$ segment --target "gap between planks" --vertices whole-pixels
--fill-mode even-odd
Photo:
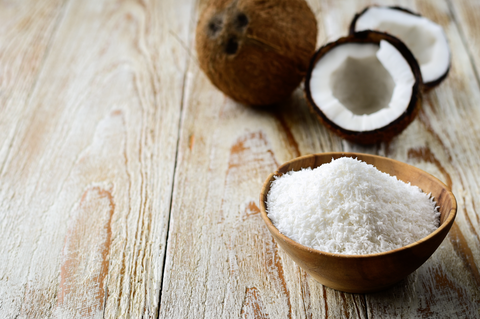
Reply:
[[[183,75],[180,104],[180,110],[178,120],[178,128],[174,162],[172,182],[168,215],[168,221],[167,225],[165,243],[160,286],[159,293],[157,313],[157,318],[160,318],[161,304],[164,282],[165,269],[167,258],[167,254],[169,242],[170,234],[171,215],[172,211],[176,179],[176,175],[178,159],[182,128],[182,121],[184,112],[185,104],[186,85],[188,80],[187,77],[189,71],[191,60],[196,58],[192,54],[191,43],[193,40],[192,34],[194,34],[194,29],[196,25],[196,17],[197,9],[199,5],[198,0],[193,7],[190,17],[190,22],[188,28],[189,32],[188,43],[186,44],[181,41],[176,34],[172,34],[181,44],[187,53],[185,60],[185,67]]]

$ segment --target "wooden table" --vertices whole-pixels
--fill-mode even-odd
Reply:
[[[415,121],[392,142],[364,147],[344,141],[325,129],[309,112],[300,87],[291,98],[272,110],[256,109],[236,103],[213,87],[198,67],[193,43],[198,13],[203,4],[187,0],[104,1],[94,0],[1,0],[0,7],[0,318],[388,318],[480,318],[480,77],[480,0],[375,1],[382,4],[406,6],[443,25],[452,50],[452,68],[446,81],[425,96],[422,109]],[[451,187],[458,201],[458,213],[455,224],[439,249],[422,267],[399,284],[383,292],[371,294],[345,294],[320,285],[299,268],[275,243],[259,215],[258,198],[263,180],[282,163],[297,156],[328,151],[353,151],[382,155],[412,164],[433,174]],[[319,21],[318,46],[346,34],[350,19],[371,1],[310,0],[310,4]]]

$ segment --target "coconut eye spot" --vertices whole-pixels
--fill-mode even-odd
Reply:
[[[423,27],[419,25],[407,25],[385,21],[382,21],[376,29],[383,30],[397,37],[403,41],[412,52],[419,64],[427,64],[432,60],[433,48],[436,40],[434,36]]]
[[[223,22],[221,18],[219,17],[215,17],[211,19],[207,25],[207,35],[208,33],[209,37],[214,38],[219,34],[222,29],[223,25]]]
[[[236,53],[237,53],[239,45],[238,40],[236,37],[230,37],[227,41],[226,45],[225,46],[225,53],[229,55],[233,55]]]
[[[331,89],[334,97],[342,104],[354,114],[358,115],[371,114],[387,107],[391,99],[395,85],[392,77],[375,55],[370,57],[360,58],[348,57],[331,75]]]
[[[248,17],[243,13],[238,13],[237,17],[236,15],[235,24],[236,28],[241,30],[242,29],[246,27],[248,25],[249,21]]]

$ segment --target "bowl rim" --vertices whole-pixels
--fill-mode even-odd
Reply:
[[[446,228],[450,228],[454,221],[457,211],[457,204],[455,196],[449,187],[437,178],[429,173],[417,167],[397,160],[382,156],[355,152],[325,152],[306,155],[294,158],[280,165],[274,173],[269,174],[262,186],[260,194],[260,209],[262,218],[269,229],[282,239],[298,249],[311,253],[315,253],[326,256],[337,257],[348,259],[357,258],[365,258],[380,257],[404,251],[427,241],[441,232]],[[266,196],[265,191],[270,184],[273,177],[284,175],[278,171],[288,165],[297,161],[311,157],[315,157],[319,155],[325,156],[350,157],[354,158],[358,155],[366,157],[377,158],[408,166],[411,169],[419,171],[423,174],[429,175],[434,180],[442,186],[447,192],[446,194],[451,198],[452,206],[445,221],[433,232],[419,240],[405,246],[384,252],[369,254],[346,254],[334,253],[318,250],[304,245],[297,242],[281,233],[273,224],[266,212],[266,204],[263,199]]]

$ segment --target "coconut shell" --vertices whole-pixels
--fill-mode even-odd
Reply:
[[[305,93],[309,107],[323,125],[344,139],[361,144],[374,144],[380,142],[385,142],[390,140],[401,132],[413,121],[421,107],[422,99],[421,95],[423,84],[419,65],[410,50],[398,39],[388,34],[374,31],[362,31],[346,37],[343,37],[334,42],[329,43],[320,48],[312,58],[305,82]],[[415,78],[415,83],[412,88],[412,96],[406,110],[395,120],[380,128],[369,131],[353,131],[342,128],[325,116],[325,115],[315,103],[312,97],[312,88],[310,84],[313,69],[316,63],[328,52],[335,47],[348,43],[370,43],[379,44],[381,40],[386,40],[396,48],[401,53],[408,63]]]
[[[200,67],[216,87],[235,100],[249,105],[265,105],[277,103],[287,98],[300,83],[306,74],[311,56],[314,54],[317,34],[317,24],[314,14],[304,0],[267,0],[263,1],[247,0],[214,0],[207,4],[200,17],[196,31],[196,48]]]
[[[447,76],[450,70],[451,65],[450,63],[447,69],[444,74],[435,80],[434,81],[426,82],[423,83],[423,91],[427,91],[435,87],[441,83]],[[372,7],[380,7],[378,6],[368,6],[363,10],[355,15],[349,27],[349,34],[352,35],[355,33],[356,25],[357,21],[366,11]],[[419,17],[423,17],[421,15],[410,10],[402,7],[396,6],[387,6],[386,8],[393,9],[391,10],[396,10]]]

